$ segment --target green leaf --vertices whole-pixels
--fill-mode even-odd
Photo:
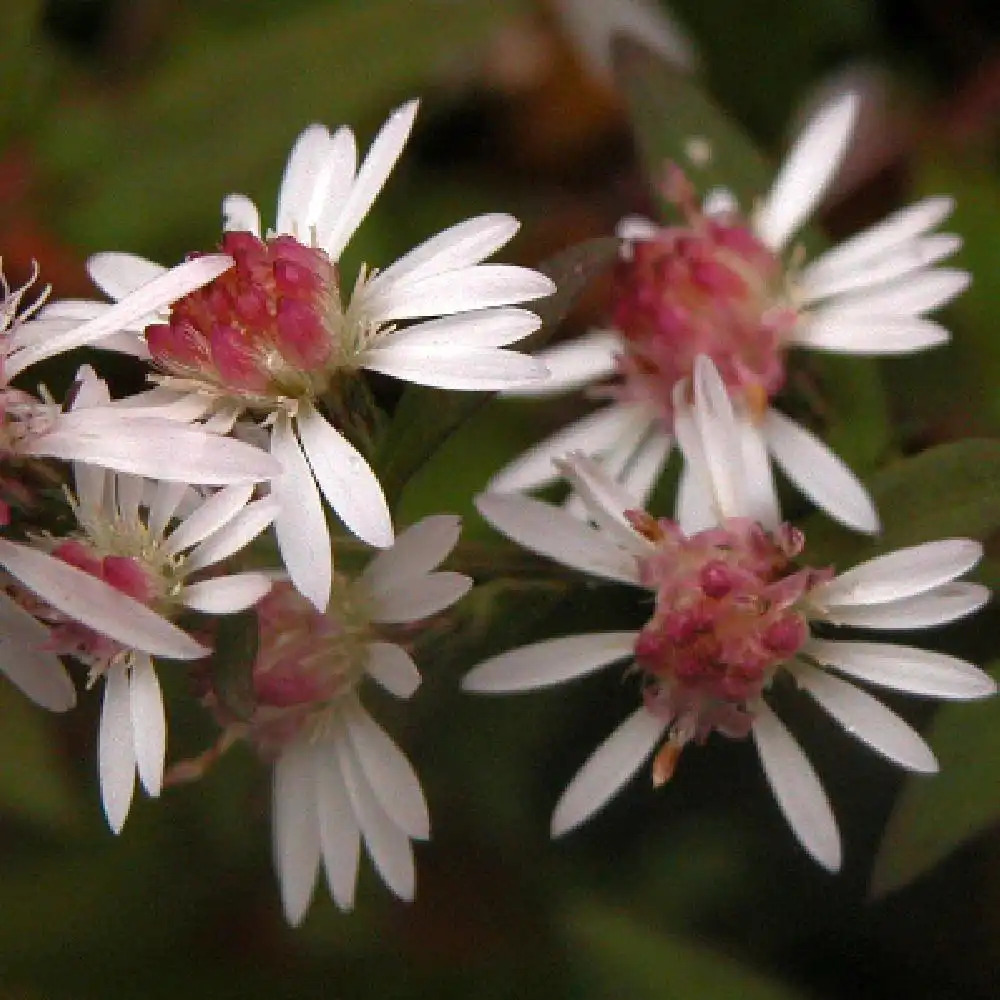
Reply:
[[[941,772],[935,776],[909,775],[890,817],[873,870],[870,889],[874,896],[883,896],[908,884],[930,869],[963,843],[1000,822],[1000,797],[995,792],[1000,775],[1000,699],[992,698],[978,703],[946,705],[938,712],[926,737],[941,764]],[[995,677],[1000,676],[1000,666],[995,664],[990,673]]]
[[[633,1000],[731,1000],[790,1000],[797,994],[788,987],[725,955],[675,935],[661,931],[623,911],[586,905],[570,913],[568,926],[574,954],[587,977],[582,986],[593,998],[621,997]]]
[[[252,610],[241,613],[220,616],[211,667],[214,690],[222,706],[240,720],[248,720],[257,706],[253,685],[253,665],[256,659],[259,640],[257,616]]]

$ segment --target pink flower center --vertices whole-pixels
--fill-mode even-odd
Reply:
[[[730,392],[759,413],[784,384],[783,342],[796,322],[796,311],[782,298],[783,262],[757,239],[747,222],[736,215],[706,216],[695,202],[693,188],[679,170],[673,167],[667,182],[667,197],[683,211],[686,225],[663,228],[653,238],[631,244],[629,256],[618,263],[612,320],[627,344],[617,363],[621,382],[608,392],[626,401],[651,403],[669,424],[672,420],[671,394],[675,384],[692,373],[695,358],[702,353],[713,360]]]
[[[748,735],[752,719],[749,706],[759,697],[779,665],[793,657],[809,637],[808,620],[799,605],[806,592],[832,577],[832,571],[796,567],[792,560],[803,550],[802,534],[787,524],[773,535],[749,519],[729,519],[720,526],[686,537],[673,521],[656,521],[641,512],[628,514],[636,528],[656,543],[656,551],[641,562],[640,580],[655,593],[655,611],[636,641],[635,656],[646,683],[645,696],[648,709],[671,723],[671,738],[654,765],[654,781],[667,780],[682,746],[692,738],[702,742],[714,729],[736,739]]]
[[[312,394],[326,383],[327,370],[344,362],[329,325],[340,315],[338,270],[323,251],[303,245],[291,236],[281,235],[262,240],[246,232],[228,232],[222,240],[221,251],[232,256],[236,265],[202,288],[173,304],[168,323],[149,326],[144,333],[153,358],[167,373],[208,382],[233,395],[244,398],[260,396]]]

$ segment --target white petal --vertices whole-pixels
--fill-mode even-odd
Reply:
[[[174,555],[178,554],[202,541],[231,520],[249,501],[253,492],[253,485],[237,484],[218,491],[206,499],[178,525],[164,544],[164,551]]]
[[[370,545],[383,548],[393,544],[393,532],[391,518],[382,489],[375,474],[360,453],[310,405],[304,403],[299,410],[297,426],[303,450],[318,484],[328,503],[352,533]]]
[[[136,762],[133,741],[128,672],[126,666],[118,664],[111,667],[106,675],[98,738],[99,777],[103,804],[110,827],[116,833],[120,832],[128,813],[134,788]]]
[[[266,574],[255,572],[245,572],[198,582],[185,587],[181,595],[185,607],[207,614],[230,614],[245,610],[254,605],[269,592],[272,582]]]
[[[763,242],[772,249],[780,250],[822,199],[842,161],[847,148],[858,110],[858,95],[852,91],[840,95],[819,109],[797,138],[756,217],[754,227]]]
[[[872,684],[914,694],[952,700],[976,699],[991,696],[996,692],[996,684],[989,676],[971,664],[959,658],[918,648],[885,643],[822,640],[813,638],[801,651],[825,666],[833,667],[840,672]]]
[[[638,500],[639,506],[645,507],[667,464],[673,443],[673,437],[661,429],[658,424],[651,428],[645,440],[627,465],[620,479],[622,486]]]
[[[272,819],[274,858],[286,918],[293,927],[301,923],[311,899],[320,862],[320,850],[313,756],[319,749],[303,738],[283,750],[274,765],[272,788]]]
[[[918,595],[875,605],[843,606],[830,605],[823,608],[822,618],[834,624],[856,628],[897,629],[907,630],[934,627],[973,613],[989,602],[991,595],[989,588],[977,584],[956,582],[945,584]]]
[[[633,655],[638,632],[619,632],[579,635],[548,640],[502,653],[481,663],[463,678],[461,685],[464,690],[481,693],[502,693],[532,690],[554,685],[589,674],[616,661]]]
[[[360,829],[341,772],[335,748],[331,741],[324,741],[313,747],[313,759],[320,842],[328,886],[337,906],[345,912],[353,908],[360,851]]]
[[[223,202],[223,232],[249,232],[255,236],[260,237],[261,233],[261,226],[259,212],[254,202],[245,195],[236,193],[226,196]]]
[[[888,355],[909,353],[942,345],[950,340],[950,333],[937,322],[916,317],[880,316],[861,314],[839,313],[834,305],[832,310],[821,310],[798,324],[788,340],[788,344],[811,349],[862,355]]]
[[[349,127],[341,125],[332,136],[328,155],[324,203],[316,227],[314,240],[316,246],[326,248],[329,244],[329,237],[337,225],[354,183],[358,164],[358,154],[355,136]]]
[[[162,482],[155,491],[147,517],[147,522],[150,533],[155,537],[162,537],[168,525],[190,488],[187,484]]]
[[[379,346],[424,346],[451,347],[455,349],[503,347],[521,340],[537,330],[542,322],[536,314],[524,309],[508,307],[479,310],[453,315],[414,324],[380,338]]]
[[[368,657],[365,671],[387,691],[399,698],[408,699],[416,690],[421,682],[421,676],[409,654],[396,644],[384,642],[373,642],[368,645]]]
[[[526,384],[544,382],[548,376],[548,371],[541,362],[531,356],[508,350],[488,348],[461,348],[435,345],[427,346],[402,343],[365,350],[362,360],[363,367],[413,383],[458,391],[493,391],[515,389]]]
[[[367,213],[386,181],[400,155],[410,133],[418,106],[417,101],[410,101],[394,112],[383,125],[368,151],[342,207],[335,220],[324,221],[326,230],[320,236],[322,246],[333,260],[338,260],[344,248]]]
[[[641,707],[615,730],[592,754],[573,778],[556,805],[551,822],[551,836],[556,837],[565,834],[586,820],[602,807],[638,770],[651,753],[664,734],[668,725]]]
[[[475,503],[481,515],[495,528],[522,546],[577,570],[620,582],[638,584],[638,570],[635,557],[621,549],[600,532],[563,511],[532,499],[515,495],[485,494],[477,497]]]
[[[755,715],[752,731],[765,774],[780,808],[800,843],[816,861],[829,871],[838,871],[842,861],[840,838],[829,801],[811,764],[789,731],[763,702],[758,702],[754,709]]]
[[[70,677],[58,656],[43,648],[49,637],[49,630],[26,611],[9,598],[6,593],[0,592],[0,671],[29,698],[42,707],[57,712],[67,711],[76,704],[76,692]]]
[[[781,522],[780,508],[765,437],[750,417],[737,418],[737,425],[742,453],[747,510],[752,518],[768,529],[776,529]]]
[[[509,393],[515,396],[545,396],[562,394],[588,386],[613,374],[616,369],[616,358],[625,349],[620,335],[613,331],[594,330],[574,339],[540,351],[535,356],[549,370],[550,376],[545,382]]]
[[[379,726],[355,699],[343,706],[348,735],[362,769],[373,792],[383,810],[396,825],[412,839],[427,840],[430,836],[430,820],[427,806],[419,780],[409,761],[384,730]]]
[[[972,539],[955,538],[935,541],[905,548],[863,562],[814,590],[809,597],[821,605],[866,605],[883,603],[913,596],[954,580],[974,567],[983,556],[983,547]]]
[[[326,127],[320,124],[312,124],[299,135],[290,153],[280,187],[276,220],[276,232],[294,235],[306,242],[311,242],[310,228],[316,226],[323,208],[329,180],[332,139]]]
[[[282,463],[284,475],[272,481],[272,494],[278,506],[274,527],[281,557],[294,586],[322,613],[329,602],[333,570],[331,542],[320,496],[315,480],[291,428],[288,416],[280,413],[272,429],[271,453]]]
[[[95,630],[132,648],[175,659],[197,659],[210,652],[177,627],[148,608],[93,576],[46,553],[6,540],[0,540],[0,562],[19,580],[59,610]]]
[[[815,668],[801,665],[795,671],[795,679],[799,686],[810,693],[826,712],[854,736],[899,765],[911,770],[926,773],[934,773],[939,769],[934,755],[922,738],[907,723],[872,696],[851,684]]]
[[[675,505],[675,517],[681,530],[688,536],[716,526],[719,522],[719,516],[716,510],[716,504],[705,477],[694,474],[688,464],[681,471]]]
[[[275,520],[278,509],[274,496],[268,496],[263,499],[251,502],[223,526],[189,553],[185,566],[189,574],[213,565],[243,549]]]
[[[445,514],[426,517],[402,532],[391,547],[376,554],[366,567],[360,578],[369,592],[377,594],[386,589],[423,576],[437,568],[453,550],[458,541],[461,531],[461,519],[456,515]]]
[[[866,489],[845,464],[818,438],[772,407],[767,412],[761,426],[761,430],[776,461],[796,487],[817,506],[849,528],[869,534],[877,533],[880,529],[878,515],[871,498]]]
[[[166,744],[166,720],[161,690],[155,670],[149,656],[141,654],[136,656],[129,678],[130,711],[135,760],[140,780],[149,795],[155,797],[159,795],[162,784]]]
[[[943,306],[967,288],[972,278],[967,272],[948,268],[935,268],[903,277],[874,289],[845,295],[825,305],[821,314],[829,321],[842,317],[915,317]]]
[[[92,280],[109,298],[118,301],[167,272],[167,269],[159,264],[133,254],[121,252],[105,252],[92,255],[87,261],[87,270]]]
[[[453,605],[470,590],[473,584],[472,579],[462,574],[450,572],[435,572],[415,579],[405,580],[394,586],[389,586],[373,596],[372,621],[384,623],[403,623],[417,621],[439,612]]]

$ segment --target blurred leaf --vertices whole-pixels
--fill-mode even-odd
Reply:
[[[256,659],[259,637],[257,617],[253,610],[241,613],[219,616],[211,669],[214,690],[223,708],[231,712],[240,720],[248,720],[252,715],[256,706],[253,684],[253,665]]]
[[[636,1000],[712,1000],[790,1000],[798,994],[789,988],[722,954],[695,943],[651,928],[649,923],[625,912],[585,905],[569,913],[569,932],[579,967],[589,974],[584,983],[587,995],[595,998],[620,997]]]
[[[1000,442],[970,439],[933,448],[916,456],[895,462],[870,478],[867,483],[885,523],[883,533],[876,539],[864,538],[834,524],[820,514],[811,515],[802,526],[807,538],[807,555],[812,564],[831,562],[842,568],[882,553],[936,539],[958,536],[985,539],[1000,527]]]
[[[996,793],[1000,769],[1000,699],[992,698],[978,703],[946,705],[939,710],[926,736],[941,764],[941,773],[932,776],[909,775],[888,822],[874,867],[870,886],[873,896],[883,896],[905,886],[930,869],[963,843],[1000,822],[1000,797]],[[995,664],[990,672],[995,678],[1000,670]]]

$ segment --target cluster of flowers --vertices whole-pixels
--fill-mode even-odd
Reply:
[[[285,913],[296,924],[308,909],[321,864],[337,905],[352,907],[361,842],[387,885],[403,899],[415,892],[412,841],[430,836],[428,809],[411,764],[360,703],[359,687],[368,676],[397,698],[410,698],[421,681],[410,652],[426,620],[450,609],[473,585],[465,575],[438,569],[460,542],[457,516],[430,516],[395,535],[387,500],[373,468],[363,369],[435,388],[539,395],[587,387],[608,405],[542,443],[497,474],[477,508],[492,525],[519,544],[575,570],[652,593],[652,615],[639,631],[562,637],[508,652],[479,665],[464,680],[468,691],[516,691],[558,683],[623,660],[641,680],[640,706],[587,761],[556,806],[552,834],[567,832],[604,804],[652,754],[654,784],[668,780],[684,745],[713,733],[753,738],[778,803],[805,849],[830,870],[840,865],[840,841],[827,798],[803,752],[766,703],[775,677],[785,672],[852,733],[907,769],[935,770],[932,752],[905,722],[839,675],[918,694],[960,699],[992,694],[992,680],[965,661],[908,647],[821,638],[810,627],[915,629],[950,621],[983,606],[986,588],[957,581],[982,555],[977,542],[952,538],[881,556],[838,575],[806,563],[807,539],[780,516],[769,456],[814,504],[851,528],[875,533],[879,519],[865,487],[824,443],[770,405],[785,383],[789,346],[867,354],[907,352],[943,343],[948,333],[924,315],[961,291],[967,275],[936,266],[959,242],[933,231],[951,208],[947,199],[927,199],[806,264],[790,243],[827,188],[847,145],[857,107],[849,94],[822,108],[801,135],[769,193],[748,217],[725,190],[701,202],[675,167],[666,187],[682,221],[664,228],[634,217],[621,222],[613,326],[531,356],[508,349],[539,328],[539,317],[519,305],[553,293],[550,279],[529,268],[483,263],[515,235],[517,220],[499,213],[466,220],[431,238],[381,272],[363,268],[346,293],[338,260],[402,153],[417,110],[411,102],[389,117],[360,164],[352,130],[311,126],[297,139],[281,184],[274,230],[262,231],[258,208],[242,194],[226,197],[220,249],[169,269],[125,253],[98,254],[88,270],[112,303],[70,300],[21,306],[25,291],[4,288],[0,358],[3,672],[34,701],[55,712],[72,708],[77,694],[61,658],[79,660],[104,690],[98,738],[99,781],[108,822],[117,833],[129,812],[136,776],[151,797],[164,785],[167,726],[157,667],[227,654],[223,616],[254,613],[257,639],[245,712],[236,710],[207,669],[190,673],[222,733],[215,748],[166,772],[172,781],[194,778],[231,743],[246,739],[273,765],[273,841]],[[30,366],[81,345],[128,353],[147,363],[151,389],[118,401],[90,367],[82,367],[63,406],[12,385]],[[656,519],[642,509],[676,440],[684,461],[675,520]],[[361,572],[335,572],[325,502],[350,534],[375,551]],[[572,489],[562,508],[521,495],[562,475]],[[283,567],[263,569],[247,547],[272,528]]]

